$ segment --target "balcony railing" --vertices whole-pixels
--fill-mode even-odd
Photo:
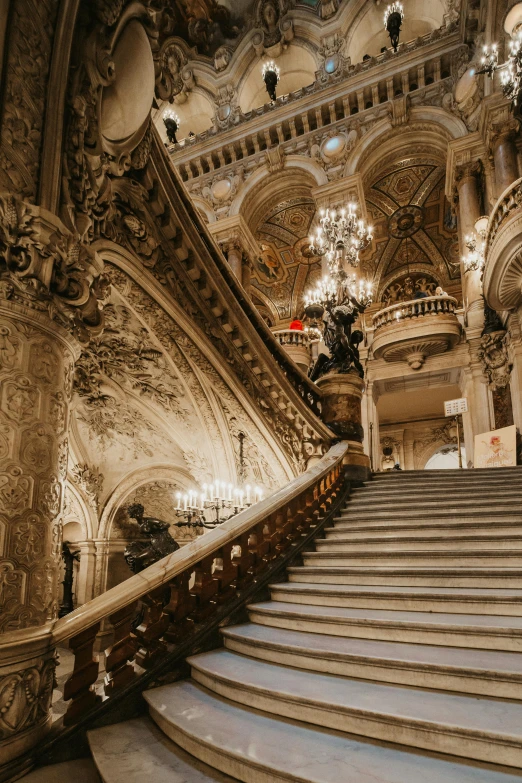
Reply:
[[[397,70],[396,57],[385,53],[323,80],[319,79],[314,83],[252,111],[237,114],[221,127],[216,126],[168,148],[172,158],[186,182],[244,160],[252,158],[268,149],[306,139],[323,128],[345,131],[344,125],[354,115],[372,109],[406,95],[423,94],[433,85],[433,89],[440,90],[440,81],[455,77],[459,61],[455,47],[459,36],[451,27],[443,31],[435,31],[400,48],[399,56],[430,45],[439,51],[425,50],[418,62],[405,61],[403,71]],[[373,65],[380,65],[381,74],[372,84],[371,77]],[[317,95],[317,105],[310,107],[310,95]],[[391,69],[385,72],[388,61]],[[440,53],[441,44],[446,51]],[[345,84],[348,78],[351,89]]]
[[[486,240],[486,258],[489,248],[491,247],[501,225],[512,212],[522,207],[522,177],[514,182],[502,193],[494,207],[489,218]]]
[[[308,348],[310,341],[308,334],[304,331],[296,330],[285,329],[272,332],[281,346],[296,346]]]
[[[373,318],[374,329],[377,330],[386,325],[392,323],[396,323],[408,319],[412,319],[441,314],[446,314],[450,313],[455,314],[458,303],[455,298],[446,295],[444,296],[436,296],[402,302],[398,302],[378,312]]]

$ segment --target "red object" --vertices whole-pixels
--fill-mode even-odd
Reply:
[[[289,328],[291,330],[303,331],[303,325],[301,321],[297,319],[296,319],[291,322]]]

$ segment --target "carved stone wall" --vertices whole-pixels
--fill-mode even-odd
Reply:
[[[0,540],[1,544],[0,579],[0,632],[42,624],[57,614],[57,565],[60,561],[61,527],[57,519],[61,510],[68,455],[68,410],[72,380],[73,354],[71,346],[62,334],[21,309],[0,304],[0,380],[2,392],[0,402]]]

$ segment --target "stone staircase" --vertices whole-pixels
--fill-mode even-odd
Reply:
[[[96,767],[105,783],[133,783],[153,776],[155,783],[177,783],[305,781],[321,783],[522,783],[522,467],[497,470],[412,472],[379,474],[353,494],[346,508],[299,567],[289,568],[288,582],[271,586],[271,601],[251,606],[249,624],[223,629],[224,648],[190,658],[193,679],[153,689],[145,694],[150,716],[89,732],[89,741]]]

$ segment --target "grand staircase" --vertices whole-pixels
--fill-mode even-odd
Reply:
[[[91,731],[88,738],[96,767],[105,783],[133,783],[153,776],[155,783],[179,783],[305,781],[324,783],[521,783],[522,771],[522,468],[488,470],[382,473],[352,494],[347,506],[301,566],[288,569],[288,582],[271,586],[271,601],[249,606],[250,623],[222,629],[224,648],[190,658],[193,678],[147,691],[149,716]]]

